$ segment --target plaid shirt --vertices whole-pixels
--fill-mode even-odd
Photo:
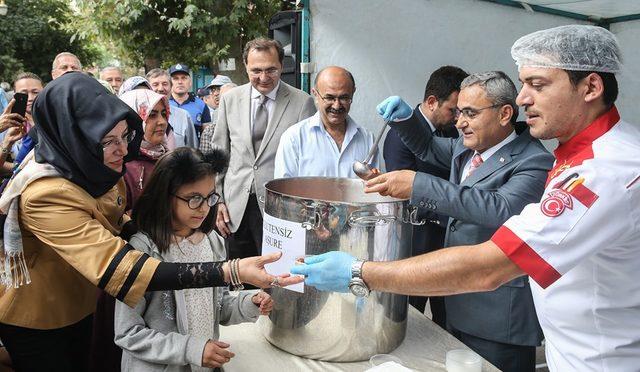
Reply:
[[[199,150],[203,153],[210,152],[214,147],[213,141],[213,137],[215,126],[215,124],[210,124],[206,126],[201,135],[200,138]]]

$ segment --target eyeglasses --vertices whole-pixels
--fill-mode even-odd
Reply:
[[[474,109],[476,108],[469,108],[457,109],[456,107],[455,113],[455,117],[457,118],[461,116],[463,116],[469,119],[474,119],[481,111],[502,106],[504,104],[495,104],[490,106]]]
[[[184,198],[176,194],[173,195],[179,199],[188,203],[188,207],[194,210],[200,208],[205,201],[207,201],[207,206],[211,207],[215,206],[220,199],[220,195],[216,192],[212,192],[212,193],[206,196],[198,195],[194,195],[189,198]]]
[[[326,103],[333,104],[337,101],[341,104],[343,105],[347,105],[351,103],[353,99],[351,96],[342,96],[336,97],[328,95],[323,97],[322,95],[318,94],[318,96],[322,101]]]
[[[131,143],[135,137],[136,133],[136,131],[135,130],[131,130],[126,133],[120,138],[117,138],[110,140],[105,141],[100,143],[104,151],[110,148],[115,148],[120,146],[123,144],[127,145]]]
[[[254,77],[257,77],[263,74],[263,73],[271,77],[275,76],[280,72],[279,69],[273,67],[264,70],[260,69],[253,69],[249,70],[249,74]]]

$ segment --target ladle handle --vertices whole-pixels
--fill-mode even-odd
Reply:
[[[372,159],[375,152],[377,151],[378,145],[390,121],[385,121],[384,125],[378,134],[373,145],[372,146],[367,156],[364,160],[363,163],[368,164],[370,164],[371,159]]]

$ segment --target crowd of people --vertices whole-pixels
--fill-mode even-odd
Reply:
[[[249,83],[238,86],[221,74],[194,94],[189,67],[182,63],[125,79],[119,67],[104,67],[97,79],[85,73],[77,56],[63,51],[54,58],[49,84],[28,71],[16,75],[12,91],[29,95],[25,114],[11,113],[17,101],[8,99],[0,119],[3,182],[0,203],[3,225],[0,308],[0,337],[15,370],[108,371],[199,371],[220,368],[234,356],[230,345],[218,339],[218,325],[252,321],[271,312],[274,304],[267,291],[244,289],[243,283],[262,288],[305,282],[320,289],[366,295],[371,289],[411,295],[410,303],[423,312],[428,298],[434,321],[502,371],[535,371],[536,347],[546,338],[547,359],[552,370],[631,370],[639,364],[640,333],[635,325],[640,305],[632,294],[637,290],[639,216],[632,205],[639,205],[640,132],[620,119],[615,103],[621,54],[614,36],[604,29],[588,26],[564,26],[524,36],[511,48],[523,86],[519,93],[513,81],[503,71],[467,72],[456,66],[444,66],[430,73],[421,102],[413,108],[399,96],[388,97],[376,110],[391,125],[383,147],[372,160],[375,175],[363,185],[365,191],[409,200],[426,224],[413,227],[413,258],[396,262],[365,262],[340,251],[309,257],[289,273],[267,273],[263,266],[280,258],[278,254],[261,256],[265,183],[276,178],[312,176],[357,178],[351,165],[365,158],[374,142],[373,135],[348,115],[356,92],[356,77],[344,67],[327,66],[316,73],[311,95],[281,81],[284,50],[278,41],[259,37],[245,44],[243,59]],[[632,218],[611,228],[604,218],[613,207]],[[552,156],[538,140],[553,138],[561,143]],[[519,105],[525,108],[526,122],[518,121]],[[387,172],[379,172],[383,159]]]
[[[227,288],[242,289],[244,282],[260,288],[300,282],[303,278],[267,274],[263,265],[278,259],[279,255],[242,257],[228,257],[223,237],[212,231],[216,225],[215,207],[220,199],[216,178],[228,167],[229,155],[216,149],[198,150],[200,131],[214,127],[208,105],[191,93],[191,77],[185,64],[149,71],[147,75],[124,79],[120,68],[104,68],[97,79],[83,72],[77,56],[63,51],[54,59],[49,84],[30,72],[17,75],[13,85],[14,93],[28,94],[26,113],[14,113],[15,99],[9,99],[0,119],[3,134],[2,151],[5,180],[1,199],[5,232],[2,242],[2,293],[0,297],[0,338],[10,358],[11,367],[18,371],[53,370],[67,371],[102,370],[207,370],[220,367],[234,356],[227,344],[218,340],[218,325],[257,320],[258,315],[270,313],[273,303],[269,295],[262,290],[244,291],[233,297]],[[214,95],[233,83],[219,74],[207,89]],[[270,43],[274,41],[259,39],[255,43]],[[210,101],[215,106],[219,97]]]

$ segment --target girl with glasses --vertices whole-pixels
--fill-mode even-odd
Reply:
[[[199,371],[220,367],[233,356],[228,344],[218,341],[218,324],[228,325],[243,322],[255,322],[260,314],[267,315],[272,309],[272,299],[265,292],[243,291],[237,296],[231,296],[225,287],[149,292],[134,309],[120,302],[116,304],[115,321],[115,342],[123,349],[122,370],[169,371]],[[219,196],[215,191],[215,177],[226,165],[226,160],[220,151],[204,155],[198,150],[182,147],[162,157],[156,164],[155,169],[133,210],[133,219],[139,227],[139,232],[132,236],[129,242],[132,246],[162,261],[181,262],[214,261],[225,260],[226,254],[223,239],[213,231],[215,213],[212,207],[218,202]]]
[[[158,291],[221,286],[231,282],[244,282],[265,288],[277,283],[284,286],[300,282],[300,278],[282,277],[278,281],[264,270],[264,264],[278,260],[279,255],[245,258],[233,265],[215,256],[220,261],[164,262],[136,249],[120,235],[131,225],[125,211],[124,164],[137,154],[142,140],[142,121],[139,115],[123,102],[105,90],[95,79],[78,72],[68,72],[46,85],[33,104],[34,132],[38,145],[22,163],[0,198],[0,213],[6,215],[0,222],[5,232],[0,249],[0,337],[11,357],[15,370],[90,371],[89,362],[93,315],[96,308],[96,286],[131,307],[144,302],[147,291]]]

